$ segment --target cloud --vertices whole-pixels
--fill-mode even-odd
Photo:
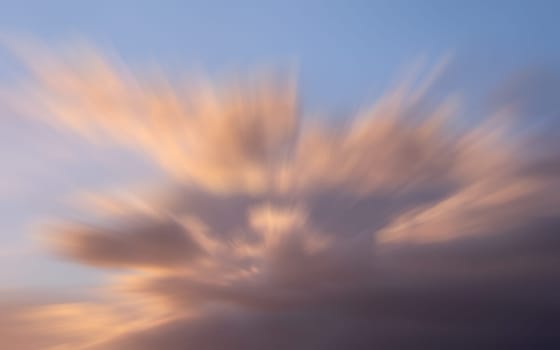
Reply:
[[[189,232],[182,226],[172,221],[145,220],[136,222],[132,225],[126,225],[115,230],[104,228],[82,226],[59,228],[55,237],[51,243],[60,254],[85,263],[101,266],[115,267],[170,266],[183,264],[193,259],[202,252],[196,241],[189,237]]]
[[[16,112],[33,117],[39,111],[44,121],[97,143],[142,154],[167,173],[171,182],[153,196],[125,189],[113,195],[89,194],[85,201],[104,214],[93,224],[67,222],[52,228],[44,235],[56,253],[78,263],[128,272],[115,276],[106,291],[113,299],[69,308],[77,312],[63,313],[69,305],[50,305],[37,321],[46,325],[62,313],[71,319],[60,324],[56,332],[75,332],[73,319],[84,327],[71,349],[285,349],[365,349],[448,348],[528,348],[560,343],[553,326],[560,318],[557,281],[560,252],[558,148],[548,148],[557,135],[538,131],[519,133],[509,108],[499,109],[479,124],[465,129],[454,124],[461,107],[453,97],[433,102],[428,91],[432,76],[415,88],[404,82],[343,124],[327,119],[309,119],[299,104],[292,80],[255,77],[215,87],[207,82],[184,84],[134,73],[91,49],[65,54],[23,46],[32,78],[24,90],[4,94]],[[105,332],[119,324],[119,332]],[[95,320],[99,311],[103,326]]]

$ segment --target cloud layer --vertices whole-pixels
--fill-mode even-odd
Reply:
[[[560,182],[556,133],[521,130],[511,117],[515,112],[506,105],[473,127],[461,128],[455,123],[460,107],[455,98],[430,99],[430,73],[423,83],[400,83],[370,107],[342,121],[304,116],[292,80],[260,75],[217,86],[205,82],[186,84],[133,72],[90,49],[60,53],[31,46],[16,48],[29,68],[30,78],[22,90],[4,90],[5,101],[16,113],[36,117],[94,143],[141,153],[168,174],[171,183],[153,195],[137,192],[81,196],[87,211],[100,214],[96,223],[67,222],[51,227],[44,237],[58,255],[78,263],[120,272],[107,287],[107,301],[73,304],[54,304],[5,314],[28,315],[17,330],[28,329],[30,339],[40,339],[55,349],[274,349],[541,348],[560,342],[555,326],[560,322],[560,254]]]

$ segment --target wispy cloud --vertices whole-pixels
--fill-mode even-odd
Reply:
[[[507,107],[466,130],[454,124],[461,107],[454,97],[430,101],[430,86],[442,69],[439,65],[422,83],[401,83],[369,107],[341,123],[327,119],[309,119],[303,114],[292,77],[257,76],[217,85],[202,81],[187,84],[131,71],[91,48],[63,53],[31,46],[18,48],[31,75],[22,90],[9,89],[3,94],[6,104],[21,115],[36,118],[96,143],[141,153],[168,174],[173,184],[151,196],[127,188],[112,194],[82,194],[79,198],[104,215],[94,224],[67,222],[49,228],[44,236],[57,254],[75,262],[105,269],[127,269],[106,288],[110,301],[84,304],[59,304],[30,309],[32,321],[22,321],[30,342],[46,337],[38,329],[46,330],[52,349],[268,349],[413,348],[423,341],[427,347],[524,347],[536,338],[558,340],[552,329],[560,316],[557,296],[560,216],[559,178],[549,173],[558,166],[558,148],[542,147],[557,135],[536,132],[519,133]]]

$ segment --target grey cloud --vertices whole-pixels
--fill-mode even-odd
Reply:
[[[560,271],[559,257],[558,220],[554,218],[523,226],[515,233],[428,245],[411,245],[398,247],[388,252],[380,251],[374,260],[376,267],[361,275],[362,283],[341,283],[334,288],[320,285],[325,282],[324,276],[307,274],[311,287],[296,289],[292,286],[277,286],[271,290],[220,291],[178,284],[167,286],[177,291],[195,290],[218,304],[197,318],[172,321],[155,328],[114,340],[114,349],[148,349],[158,346],[168,349],[181,349],[187,345],[201,349],[257,349],[261,348],[332,349],[346,348],[361,349],[376,347],[383,349],[406,349],[451,347],[461,349],[507,349],[554,348],[560,344],[556,326],[560,319],[560,302],[557,295]]]
[[[187,263],[203,254],[201,247],[190,237],[187,229],[174,221],[145,221],[136,222],[120,226],[115,229],[84,226],[69,227],[63,228],[53,236],[51,243],[56,251],[63,256],[88,264],[105,267],[171,267]]]

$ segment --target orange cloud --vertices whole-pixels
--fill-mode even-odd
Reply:
[[[558,151],[527,142],[536,135],[516,135],[507,108],[467,131],[454,125],[460,105],[451,97],[435,104],[428,104],[430,87],[441,67],[415,89],[403,83],[342,125],[326,119],[310,120],[302,116],[293,82],[258,77],[217,88],[207,82],[183,85],[133,72],[90,49],[63,54],[33,47],[22,47],[31,78],[23,91],[6,93],[14,110],[101,144],[129,149],[145,156],[170,175],[174,185],[155,197],[136,192],[106,197],[90,193],[85,200],[104,213],[96,225],[64,223],[46,236],[56,253],[78,263],[111,269],[128,269],[109,288],[111,296],[126,296],[115,303],[46,306],[31,312],[40,323],[65,335],[79,334],[69,343],[56,338],[51,344],[74,349],[199,349],[324,348],[402,348],[423,338],[438,339],[453,348],[454,340],[472,335],[483,339],[487,326],[496,325],[504,311],[520,308],[518,300],[532,300],[538,309],[554,304],[554,295],[545,292],[537,302],[526,285],[533,277],[540,287],[551,281],[560,250],[558,236],[560,199],[558,178],[549,174],[557,166]],[[122,299],[134,304],[134,317],[115,311],[127,304]],[[512,324],[505,322],[497,332],[501,339]],[[521,311],[514,323],[534,319]],[[458,315],[448,310],[459,307]]]

